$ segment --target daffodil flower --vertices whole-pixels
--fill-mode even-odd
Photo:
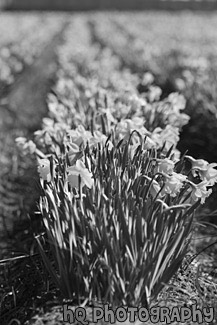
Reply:
[[[186,103],[186,101],[183,95],[176,93],[172,93],[168,96],[168,100],[172,105],[175,112],[179,113],[179,111],[185,109]]]
[[[149,97],[149,100],[152,104],[152,102],[157,101],[159,100],[162,93],[162,91],[160,87],[156,86],[150,86],[148,97]]]
[[[156,142],[156,143],[159,148],[163,146],[164,142],[165,144],[165,149],[168,150],[169,150],[171,146],[176,146],[179,140],[179,131],[177,127],[174,127],[170,125],[168,125],[164,128],[166,129],[160,129],[162,128],[158,127],[152,132],[151,139]]]
[[[80,125],[74,130],[72,130],[68,131],[69,137],[70,135],[71,140],[74,145],[79,146],[83,144],[85,146],[86,146],[88,142],[89,146],[90,147],[96,146],[99,143],[103,143],[103,144],[107,141],[107,137],[103,133],[99,131],[95,131],[93,135],[92,134],[90,131],[85,130],[85,128],[81,125]],[[108,144],[110,149],[114,146],[112,144],[110,141]]]
[[[145,136],[151,134],[147,130],[143,125],[144,124],[144,120],[138,117],[133,118],[132,120],[128,119],[123,120],[117,124],[116,132],[119,136],[119,140],[120,139],[128,140],[131,134],[134,130],[138,131],[141,135]]]
[[[77,160],[75,165],[71,166],[67,168],[68,176],[68,181],[71,186],[77,188],[79,187],[79,176],[80,174],[81,182],[81,186],[82,186],[86,185],[89,189],[90,188],[92,187],[94,183],[92,175],[81,160]]]
[[[133,94],[129,97],[128,101],[131,108],[132,109],[135,111],[137,111],[141,109],[141,107],[143,107],[147,105],[147,103],[145,99],[144,98],[140,98],[137,94]]]
[[[98,144],[98,143],[102,143],[104,146],[107,140],[107,136],[101,132],[100,131],[96,131],[95,130],[94,135],[90,140],[89,146],[91,147]],[[109,139],[108,144],[108,149],[111,150],[113,146],[112,142]]]
[[[205,200],[212,192],[212,190],[211,189],[207,189],[207,187],[209,184],[205,181],[200,182],[202,183],[196,184],[191,183],[192,187],[192,190],[191,197],[193,200],[194,201],[198,201],[199,199],[201,200],[201,204],[204,204]]]
[[[27,139],[24,137],[19,137],[15,140],[17,145],[23,152],[23,154],[29,154],[27,153],[33,154],[36,150],[36,146],[34,142],[30,140],[28,142]]]
[[[74,130],[69,130],[68,133],[70,137],[72,142],[79,146],[82,144],[86,145],[87,141],[91,139],[92,135],[90,131],[86,131],[84,127],[81,125],[80,125]]]
[[[148,136],[145,136],[144,145],[144,149],[151,149],[156,147],[156,143]]]
[[[173,161],[168,158],[164,158],[166,159],[160,159],[157,161],[157,165],[156,172],[163,173],[169,175],[171,175],[172,174],[174,169],[174,165],[175,165]]]
[[[38,159],[38,171],[41,178],[45,181],[50,182],[51,180],[51,178],[50,163],[49,159],[43,158],[45,159]]]
[[[175,197],[180,191],[184,184],[184,180],[185,182],[187,178],[187,176],[174,172],[170,175],[166,175],[165,185],[162,191],[162,195],[168,194],[172,197]]]
[[[200,159],[197,160],[190,156],[186,156],[186,158],[190,160],[192,164],[192,173],[195,178],[198,174],[202,181],[207,181],[209,185],[209,186],[213,186],[217,181],[217,170],[213,168],[217,166],[217,163],[211,163],[209,164],[206,160]]]
[[[74,143],[72,143],[71,145],[70,143],[70,148],[67,154],[68,154],[68,156],[70,164],[73,164],[73,162],[75,158],[81,151],[78,145]]]

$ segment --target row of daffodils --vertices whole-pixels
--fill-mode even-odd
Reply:
[[[172,92],[181,92],[187,100],[186,111],[191,117],[191,122],[189,126],[184,129],[184,135],[179,145],[183,152],[187,146],[191,153],[199,158],[206,157],[211,161],[217,161],[216,147],[217,143],[216,138],[212,136],[217,132],[217,125],[216,121],[217,115],[216,107],[217,97],[217,62],[215,54],[216,50],[217,39],[215,31],[217,27],[216,20],[214,16],[195,15],[194,13],[181,13],[156,12],[150,13],[148,12],[135,15],[130,13],[118,14],[112,14],[105,17],[103,14],[93,15],[91,19],[93,32],[95,40],[100,42],[102,46],[108,46],[117,54],[121,57],[123,63],[139,74],[143,71],[151,71],[155,77],[156,83],[161,87],[164,96]],[[140,86],[139,91],[144,90]]]
[[[158,78],[167,78],[174,78],[173,82],[176,88],[181,90],[192,85],[195,81],[194,79],[208,73],[210,68],[210,64],[214,64],[213,59],[215,59],[214,54],[216,50],[216,35],[213,31],[217,28],[215,17],[203,17],[194,15],[190,13],[182,15],[171,15],[168,13],[157,13],[136,15],[126,14],[111,15],[106,17],[101,14],[92,16],[92,23],[94,27],[95,37],[101,42],[109,46],[122,57],[123,61],[128,65],[139,71],[149,68]],[[177,30],[177,23],[183,26],[182,30]],[[109,34],[113,34],[113,38],[104,37]],[[173,75],[169,76],[169,74],[173,69]],[[132,24],[126,24],[130,20]],[[176,64],[176,72],[174,66]]]
[[[14,82],[16,75],[20,73],[26,66],[32,64],[37,56],[42,53],[44,48],[51,40],[56,33],[60,30],[63,23],[63,18],[58,16],[54,17],[53,14],[45,14],[41,15],[35,14],[23,14],[23,15],[12,13],[1,15],[0,22],[1,39],[0,40],[0,90]],[[34,33],[36,29],[38,33]]]
[[[188,123],[189,118],[183,111],[185,107],[185,98],[176,92],[161,100],[161,89],[155,85],[151,73],[134,74],[124,66],[122,60],[107,47],[102,47],[92,38],[91,23],[82,15],[73,18],[64,35],[64,43],[58,51],[59,66],[56,85],[48,96],[49,116],[43,120],[42,129],[35,132],[34,139],[17,138],[17,143],[24,153],[36,154],[38,162],[38,169],[42,191],[39,205],[47,235],[39,234],[36,238],[44,262],[53,280],[61,290],[65,298],[73,299],[75,303],[94,300],[108,302],[116,306],[121,304],[139,306],[148,306],[178,269],[186,253],[190,237],[194,211],[212,193],[212,187],[217,180],[216,164],[210,164],[203,160],[197,160],[190,156],[181,156],[176,147],[179,140],[179,133],[183,125]],[[139,94],[137,84],[143,85],[144,91]],[[47,245],[51,248],[52,258],[46,253]]]

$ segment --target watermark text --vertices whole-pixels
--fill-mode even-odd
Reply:
[[[110,322],[110,324],[114,324],[118,321],[123,323],[127,321],[134,323],[138,319],[142,322],[150,321],[154,324],[161,322],[165,324],[171,324],[174,322],[184,323],[187,321],[189,321],[201,324],[213,322],[214,318],[214,308],[210,307],[199,309],[196,304],[194,304],[188,307],[176,307],[176,306],[172,308],[155,306],[148,309],[143,307],[139,308],[133,307],[127,307],[123,306],[118,308],[114,310],[107,304],[103,305],[103,307],[91,307],[91,319],[88,317],[86,308],[81,307],[77,307],[73,309],[70,309],[67,304],[63,304],[63,321],[72,324],[76,321],[82,325],[88,325],[89,322],[96,323],[99,321]]]

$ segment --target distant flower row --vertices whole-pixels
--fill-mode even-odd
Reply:
[[[1,15],[0,24],[0,31],[1,35],[0,42],[0,89],[13,83],[17,74],[21,72],[25,66],[33,63],[35,58],[41,53],[46,45],[61,28],[63,21],[62,17],[58,17],[54,18],[53,16],[48,14],[43,15],[31,14],[26,15],[14,14],[12,15],[8,13],[8,14]]]
[[[217,50],[217,36],[215,32],[217,26],[215,15],[196,15],[191,12],[187,13],[151,12],[145,12],[135,15],[131,13],[105,15],[101,14],[91,17],[92,24],[93,28],[94,38],[103,46],[109,47],[113,52],[120,56],[123,64],[131,70],[140,74],[145,71],[150,71],[154,76],[156,83],[163,89],[163,96],[171,92],[181,92],[185,97],[187,102],[186,113],[193,118],[190,125],[184,129],[184,133],[179,147],[184,151],[186,146],[194,156],[205,157],[211,161],[217,161],[217,154],[215,149],[217,145],[217,139],[213,136],[217,131],[217,125],[216,121],[217,115],[216,107],[217,97],[217,62],[215,54]],[[143,91],[143,87],[139,87],[139,91]]]

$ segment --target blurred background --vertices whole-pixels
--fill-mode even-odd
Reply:
[[[217,8],[217,0],[117,0],[53,0],[0,0],[0,7],[10,10],[85,10],[108,9],[131,10],[149,9],[168,10],[190,9],[195,10],[212,10]]]

